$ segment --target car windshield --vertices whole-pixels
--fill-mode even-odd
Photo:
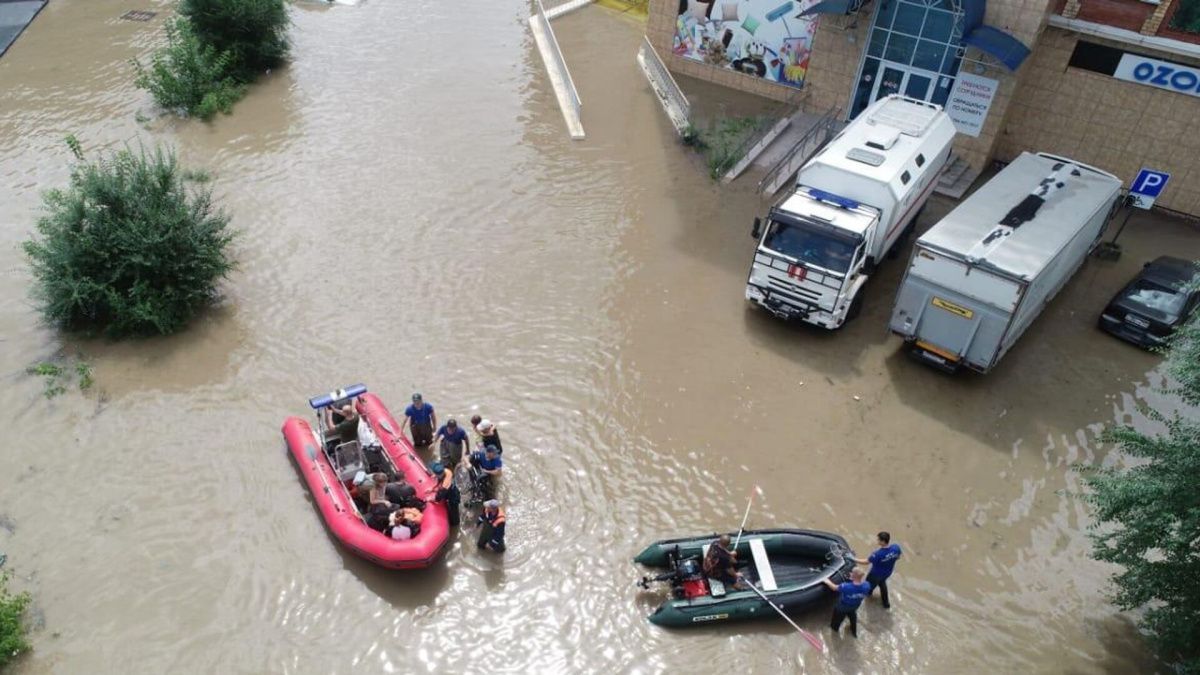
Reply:
[[[800,225],[771,220],[763,243],[765,247],[786,256],[842,274],[846,273],[849,268],[858,243],[814,228],[808,228]]]
[[[1156,283],[1146,279],[1137,279],[1122,292],[1122,299],[1126,302],[1144,308],[1150,314],[1156,318],[1163,319],[1175,319],[1181,314],[1187,299],[1185,294],[1162,284]]]

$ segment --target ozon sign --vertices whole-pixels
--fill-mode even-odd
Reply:
[[[1179,93],[1200,97],[1200,70],[1177,64],[1132,54],[1126,53],[1121,58],[1113,75],[1115,78],[1173,91]]]

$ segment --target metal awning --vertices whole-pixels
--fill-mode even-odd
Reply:
[[[821,14],[846,15],[858,10],[863,3],[863,0],[823,0],[796,15],[796,18],[801,18],[807,16]]]
[[[979,25],[967,33],[963,39],[963,44],[975,47],[1000,61],[1011,71],[1015,71],[1030,53],[1030,49],[1015,37],[997,28],[986,25]]]

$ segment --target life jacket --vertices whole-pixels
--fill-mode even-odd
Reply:
[[[492,526],[496,527],[505,523],[506,521],[504,510],[501,506],[497,511],[496,515],[488,519]]]

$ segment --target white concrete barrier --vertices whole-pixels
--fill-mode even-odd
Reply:
[[[581,119],[582,104],[557,40],[550,25],[549,18],[541,0],[535,0],[536,13],[529,18],[530,27],[549,76],[570,135],[574,139],[581,139],[585,137]],[[553,16],[560,16],[567,12],[589,3],[578,0],[572,1],[553,9]]]

